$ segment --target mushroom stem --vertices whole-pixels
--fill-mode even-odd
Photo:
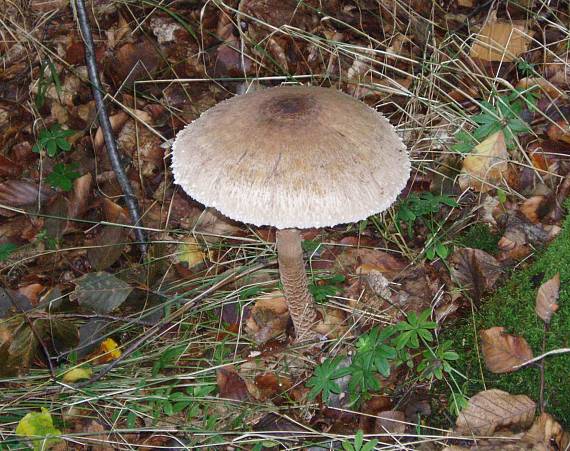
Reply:
[[[296,340],[299,341],[303,338],[314,338],[315,334],[311,329],[318,322],[318,315],[314,305],[314,300],[308,289],[308,284],[303,257],[300,232],[296,229],[284,229],[282,230],[277,230],[276,237],[280,277],[288,307],[289,312],[293,322],[296,334]]]

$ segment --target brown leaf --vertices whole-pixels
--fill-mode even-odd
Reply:
[[[380,433],[397,434],[404,434],[406,431],[406,418],[404,412],[392,410],[388,411],[384,411],[377,414],[375,432]]]
[[[381,272],[389,281],[399,275],[406,268],[406,262],[395,257],[383,251],[375,249],[357,248],[352,248],[343,252],[336,258],[335,265],[339,271],[346,272],[355,272],[358,267],[362,273],[366,273],[375,270]]]
[[[115,134],[120,131],[129,118],[128,113],[121,111],[111,116],[109,119],[112,129]],[[96,132],[93,144],[94,147],[97,148],[101,147],[105,144],[103,132],[101,127],[99,127]]]
[[[0,154],[0,176],[6,177],[7,176],[17,176],[21,174],[22,168],[20,165],[5,157]]]
[[[522,439],[522,442],[532,445],[534,449],[543,449],[548,450],[552,449],[567,450],[570,444],[570,434],[562,429],[561,425],[557,422],[547,413],[542,413],[535,421],[532,426],[524,435]],[[542,447],[538,448],[538,445],[542,445]]]
[[[550,322],[553,314],[558,310],[559,306],[557,302],[559,297],[560,281],[560,273],[557,274],[539,287],[536,299],[535,313],[548,325]]]
[[[219,394],[220,398],[241,401],[249,399],[249,392],[246,383],[239,375],[233,366],[225,366],[217,370],[216,377]]]
[[[246,331],[254,336],[254,340],[258,343],[263,343],[285,332],[289,318],[289,314],[286,301],[281,291],[275,291],[259,298],[251,310],[249,318],[246,321]]]
[[[106,67],[105,71],[113,81],[115,86],[126,85],[130,85],[136,80],[148,79],[148,74],[155,72],[160,65],[161,61],[159,53],[154,44],[148,39],[144,39],[136,43],[127,43],[118,48]]]
[[[275,397],[277,395],[285,392],[293,386],[293,382],[287,377],[278,375],[274,373],[263,373],[255,377],[255,384],[259,392],[261,400],[264,400]]]
[[[92,243],[94,247],[89,248],[87,254],[89,261],[94,269],[100,271],[109,267],[117,261],[121,255],[130,229],[119,225],[104,225],[101,230]],[[127,211],[121,207],[105,197],[103,207],[105,218],[108,222],[119,224],[128,224],[130,223]]]
[[[512,395],[506,392],[496,389],[492,389],[479,392],[469,400],[467,407],[461,411],[456,421],[456,432],[465,434],[486,435],[492,435],[498,428],[527,428],[532,422],[534,417],[536,405],[532,400],[525,395]]]
[[[482,330],[480,334],[482,345],[482,350],[486,366],[488,370],[494,373],[504,373],[516,370],[516,367],[532,359],[533,355],[530,347],[524,338],[504,333],[504,327],[493,327],[486,330]]]
[[[550,125],[547,131],[547,134],[549,138],[555,141],[559,141],[567,143],[570,143],[570,123],[564,120],[559,121]]]
[[[91,193],[91,188],[93,180],[91,173],[87,173],[73,181],[73,190],[68,208],[68,214],[69,218],[81,218],[86,213],[90,195]]]
[[[542,218],[548,214],[550,210],[553,205],[553,199],[540,195],[536,195],[538,196],[533,196],[524,201],[521,205],[520,208],[521,213],[528,218],[531,222],[535,224],[539,223]]]
[[[525,22],[519,21],[488,21],[475,38],[475,41],[471,48],[470,56],[475,59],[480,59],[486,61],[494,61],[511,62],[516,60],[518,56],[526,51],[530,42],[531,38]]]
[[[489,254],[479,249],[463,248],[455,251],[450,260],[452,267],[452,277],[465,287],[469,289],[471,294],[475,301],[479,301],[484,293],[493,289],[502,272],[501,266],[495,258]]]
[[[0,184],[0,204],[15,207],[25,206],[37,204],[39,195],[41,203],[42,202],[46,201],[52,193],[50,190],[44,187],[40,188],[36,183],[20,180],[8,180]]]

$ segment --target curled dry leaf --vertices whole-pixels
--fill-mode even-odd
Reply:
[[[521,441],[535,447],[534,449],[540,449],[551,450],[549,449],[565,450],[569,449],[570,443],[570,434],[562,429],[561,425],[557,422],[547,413],[542,413],[535,421],[532,426],[524,435]],[[542,444],[541,448],[537,447]]]
[[[456,250],[450,260],[452,267],[452,277],[458,282],[466,288],[470,290],[471,295],[475,301],[479,301],[484,293],[492,289],[495,285],[502,272],[501,266],[497,260],[489,254],[479,249],[466,248]]]
[[[86,213],[91,192],[91,188],[93,180],[93,177],[91,173],[87,173],[73,181],[73,190],[68,207],[68,216],[71,218],[81,218]]]
[[[110,116],[109,120],[111,124],[112,129],[115,134],[120,131],[126,122],[129,118],[128,113],[121,111],[111,116]],[[101,148],[104,144],[104,139],[103,132],[101,127],[99,127],[96,132],[93,144],[95,148]]]
[[[504,327],[491,327],[493,328],[481,331],[480,335],[482,343],[482,350],[486,366],[488,370],[494,373],[504,373],[516,370],[518,366],[532,359],[533,355],[530,347],[524,338],[504,333]]]
[[[500,131],[493,134],[477,145],[467,157],[463,160],[463,167],[459,179],[460,188],[464,189],[471,188],[476,191],[481,192],[486,192],[495,188],[503,179],[508,169],[508,161],[509,155],[507,151],[503,132]]]
[[[559,297],[560,281],[560,273],[557,273],[556,275],[541,285],[538,290],[535,309],[536,314],[547,324],[549,324],[553,315],[558,309],[559,306],[557,302]]]
[[[493,389],[479,392],[469,400],[467,407],[462,410],[458,416],[456,423],[456,432],[465,434],[484,435],[492,435],[497,429],[504,428],[527,428],[532,422],[534,417],[536,406],[535,402],[525,395],[512,395],[499,389]]]
[[[219,394],[220,398],[241,401],[247,400],[249,397],[249,392],[246,383],[237,372],[233,366],[225,366],[217,370],[216,377]]]
[[[252,309],[249,317],[246,322],[246,328],[247,332],[253,335],[254,339],[257,343],[263,343],[285,332],[289,318],[289,314],[285,297],[281,291],[276,291],[259,298]]]

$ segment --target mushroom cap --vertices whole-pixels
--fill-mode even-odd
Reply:
[[[410,174],[410,161],[404,144],[386,118],[365,104],[334,89],[315,87],[281,86],[234,97],[215,105],[177,134],[173,147],[172,166],[175,181],[193,198],[235,220],[260,226],[269,225],[282,229],[332,226],[365,219],[388,208],[404,187]]]

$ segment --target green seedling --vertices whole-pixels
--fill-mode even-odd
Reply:
[[[388,326],[382,328],[374,327],[368,332],[360,337],[356,343],[356,351],[352,357],[350,365],[344,368],[337,368],[344,357],[340,356],[333,359],[328,359],[316,368],[313,376],[309,380],[306,386],[311,387],[309,398],[313,399],[322,392],[322,402],[326,403],[332,394],[339,394],[341,389],[336,380],[344,376],[350,376],[347,389],[351,405],[369,396],[369,392],[377,391],[381,388],[378,376],[389,377],[392,365],[405,364],[412,369],[414,365],[414,357],[422,355],[423,359],[418,367],[418,371],[423,378],[436,377],[452,371],[451,362],[458,359],[457,354],[450,349],[452,342],[447,342],[433,350],[429,348],[429,342],[433,341],[432,329],[436,328],[436,323],[428,319],[432,311],[428,309],[418,314],[413,312],[408,315],[407,320],[394,325]],[[425,352],[416,351],[423,345]],[[415,351],[415,356],[410,356],[409,350]]]
[[[316,367],[313,376],[308,381],[306,385],[311,389],[308,395],[309,399],[315,399],[320,394],[322,394],[322,400],[326,403],[332,394],[340,394],[341,388],[335,380],[348,374],[350,374],[348,368],[338,368],[338,366],[343,359],[342,355],[337,357],[326,359],[322,364]]]
[[[354,438],[354,442],[352,443],[345,441],[342,442],[342,446],[345,451],[369,451],[373,450],[378,443],[377,439],[370,440],[365,443],[364,440],[364,435],[362,430],[358,430]]]
[[[448,206],[454,208],[458,207],[457,202],[452,198],[446,195],[435,195],[430,192],[423,192],[419,194],[412,193],[401,202],[396,217],[397,224],[406,223],[409,237],[412,238],[413,228],[414,223],[419,220],[424,223],[431,222],[431,217],[439,212],[443,206]]]
[[[345,275],[337,274],[332,276],[316,277],[313,280],[309,285],[309,290],[316,302],[324,302],[328,296],[337,296],[342,290],[341,284],[345,282]]]
[[[45,151],[49,157],[54,157],[63,151],[64,152],[71,150],[71,145],[66,139],[75,134],[75,130],[63,130],[59,124],[55,124],[49,129],[44,129],[40,131],[38,140],[32,149],[33,152],[38,153]]]
[[[54,165],[53,171],[45,178],[52,188],[59,188],[64,191],[69,191],[72,189],[74,180],[80,177],[79,173],[74,170],[78,168],[78,164],[71,164],[67,165],[62,163],[57,163],[59,164]]]
[[[434,329],[438,326],[435,322],[428,320],[431,312],[428,308],[418,315],[414,312],[409,313],[406,320],[401,322],[396,325],[396,330],[400,333],[394,341],[396,349],[403,349],[404,347],[416,349],[420,347],[420,340],[425,343],[433,341],[433,336],[429,329]]]
[[[480,102],[481,112],[471,118],[477,125],[476,129],[471,134],[463,130],[458,132],[455,136],[456,143],[451,148],[460,153],[467,153],[473,149],[473,147],[494,133],[502,130],[504,134],[507,147],[512,148],[518,135],[532,131],[529,124],[521,118],[521,115],[525,107],[532,109],[536,109],[537,95],[533,92],[519,89],[515,89],[511,94],[497,97],[495,105],[487,101]]]
[[[35,103],[38,108],[42,108],[45,103],[45,97],[49,87],[53,84],[55,87],[57,95],[60,99],[63,91],[61,81],[58,73],[53,62],[49,59],[41,63],[38,84],[38,91],[35,99]],[[46,76],[46,71],[49,67],[49,75]]]
[[[459,359],[459,355],[455,352],[451,350],[452,342],[449,340],[439,345],[435,350],[427,349],[423,352],[423,359],[418,365],[417,370],[422,380],[435,378],[442,381],[444,373],[451,373],[453,369],[451,363],[449,363]]]

